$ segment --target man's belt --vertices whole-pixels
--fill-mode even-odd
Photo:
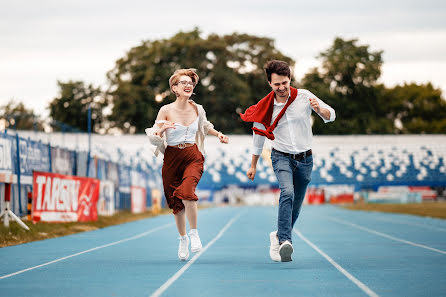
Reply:
[[[273,148],[272,150],[275,152],[280,154],[291,158],[298,161],[301,161],[303,158],[308,157],[312,155],[312,150],[310,149],[304,152],[303,152],[296,154],[292,154],[279,151]]]

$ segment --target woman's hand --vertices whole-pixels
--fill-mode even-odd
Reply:
[[[217,135],[217,136],[219,139],[221,143],[223,143],[227,144],[229,140],[228,136],[227,136],[222,133],[220,131]]]
[[[167,122],[164,122],[160,128],[157,133],[158,136],[161,136],[165,131],[166,130],[170,128],[176,129],[175,128],[174,123],[169,121],[165,121]]]

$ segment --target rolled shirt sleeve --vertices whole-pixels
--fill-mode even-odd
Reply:
[[[259,135],[253,132],[253,141],[252,154],[255,155],[261,155],[262,153],[265,140],[265,136]],[[258,123],[254,122],[253,125],[253,127],[264,130],[265,128],[263,124]]]
[[[324,119],[321,115],[317,114],[323,119],[324,123],[332,122],[334,121],[336,117],[335,110],[330,106],[324,102],[308,90],[300,90],[309,98],[315,98],[318,102],[320,106],[321,107],[326,109],[329,110],[330,114],[330,118],[328,120]]]
[[[332,122],[334,121],[336,117],[335,110],[330,106],[324,102],[320,99],[316,97],[315,97],[318,102],[320,106],[321,107],[326,109],[329,110],[330,114],[330,118],[327,120],[323,118],[323,117],[319,115],[325,123]]]

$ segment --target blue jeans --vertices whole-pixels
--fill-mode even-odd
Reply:
[[[299,215],[300,211],[305,195],[308,183],[310,182],[313,165],[313,160],[312,155],[304,158],[299,161],[293,159],[278,152],[273,150],[271,154],[272,165],[280,187],[280,193],[278,215],[278,230],[277,235],[280,243],[281,243],[287,240],[292,242],[292,229]]]

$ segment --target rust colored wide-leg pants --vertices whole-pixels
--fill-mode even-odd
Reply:
[[[196,143],[195,145],[182,149],[175,147],[167,146],[164,155],[164,160],[162,170],[162,175],[164,191],[168,206],[176,214],[184,209],[184,205],[182,200],[193,200],[197,202],[198,198],[195,193],[196,187],[201,178],[203,171],[204,157],[198,149]]]

